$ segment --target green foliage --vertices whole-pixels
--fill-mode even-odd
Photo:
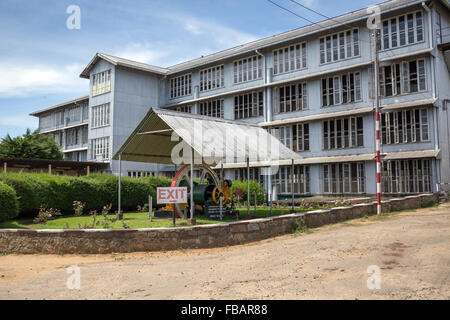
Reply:
[[[12,138],[9,134],[0,141],[0,157],[7,158],[45,159],[60,160],[64,158],[58,146],[51,135],[44,135],[40,134],[36,131],[32,133],[28,128],[26,133],[22,136]]]
[[[257,204],[260,205],[264,203],[265,194],[264,189],[257,181],[251,180],[249,184],[250,184],[250,204],[254,206],[254,195],[256,192]],[[247,201],[247,181],[239,182],[241,181],[233,181],[232,184],[232,190],[233,196],[236,200],[238,199],[234,196],[236,188],[242,188],[243,190],[243,195],[240,199],[240,201]]]
[[[59,209],[64,215],[72,215],[74,212],[73,201],[78,201],[84,204],[83,212],[85,213],[94,210],[102,211],[105,206],[113,205],[108,210],[118,210],[118,177],[107,174],[95,174],[84,177],[56,176],[56,175],[21,173],[8,173],[6,174],[0,174],[0,180],[14,189],[19,199],[20,207],[20,217],[36,216],[41,206]],[[164,177],[148,177],[136,179],[127,177],[122,177],[122,209],[126,211],[131,211],[136,210],[137,206],[143,206],[148,203],[148,194],[152,195],[154,207],[156,205],[156,188],[162,186],[170,186],[171,180]]]
[[[40,182],[27,175],[9,173],[7,174],[0,174],[0,181],[12,187],[15,191],[19,200],[19,210],[21,217],[31,217],[35,215],[37,210],[40,206],[40,199],[38,194],[36,191],[42,188],[42,186]]]
[[[16,193],[13,188],[1,182],[0,183],[0,221],[5,221],[14,218],[18,215],[19,211],[19,207],[18,200]]]

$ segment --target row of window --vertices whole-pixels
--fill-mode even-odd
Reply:
[[[272,183],[273,185],[277,186],[277,191],[281,194],[292,194],[292,184],[293,182],[294,194],[306,194],[310,193],[310,170],[309,166],[299,165],[295,165],[292,173],[292,166],[286,167],[280,167],[276,175],[273,176]]]
[[[235,120],[250,118],[255,117],[259,117],[263,115],[263,105],[264,107],[263,91],[253,92],[235,96],[234,101],[234,106]]]
[[[292,125],[288,126],[274,127],[270,129],[271,134],[275,137],[288,148],[295,152],[308,151],[310,150],[309,137],[309,123],[299,123]]]
[[[254,80],[262,78],[263,74],[262,62],[262,58],[259,54],[251,57],[235,61],[233,65],[234,82],[235,84]]]
[[[275,114],[287,112],[299,111],[304,109],[308,109],[307,83],[297,83],[275,88],[274,95],[274,112]]]
[[[154,173],[149,171],[128,171],[128,176],[132,178],[136,178],[145,177],[154,176]]]
[[[329,106],[356,102],[362,100],[361,85],[361,77],[360,72],[353,72],[349,73],[327,78],[323,78],[321,82],[322,98],[322,106]]]
[[[426,84],[425,61],[423,58],[418,60],[406,61],[399,63],[394,63],[390,65],[382,67],[380,70],[380,92],[381,96],[386,97],[418,92],[426,90]]]
[[[429,130],[428,109],[411,109],[409,110],[402,110],[382,113],[381,119],[382,129],[382,144],[389,144],[419,142],[429,141]]]
[[[88,143],[88,128],[89,127],[85,126],[84,127],[72,128],[66,130],[65,133],[66,147],[75,146]]]
[[[111,91],[111,70],[107,70],[93,75],[92,78],[92,96],[94,96],[109,92]]]
[[[382,21],[382,38],[378,43],[379,48],[383,50],[393,48],[399,47],[423,41],[424,40],[423,27],[423,20],[422,11],[399,16]]]
[[[215,89],[224,87],[225,86],[224,79],[224,65],[220,65],[222,66],[213,67],[208,69],[201,70],[200,73],[200,92],[202,92]]]
[[[383,176],[382,185],[384,193],[426,193],[432,191],[431,183],[432,179],[431,166],[431,160],[408,160],[399,160],[385,161],[383,164]]]
[[[323,121],[323,147],[325,150],[361,147],[364,145],[363,117],[347,117],[349,118],[332,119]]]
[[[319,42],[320,46],[320,63],[323,64],[337,61],[349,58],[358,56],[360,55],[359,34],[359,29],[353,29],[320,38]]]
[[[93,160],[97,160],[101,161],[104,160],[108,160],[110,157],[110,138],[108,137],[104,137],[102,138],[92,139],[91,143],[92,157]]]
[[[71,107],[65,110],[56,111],[56,112],[48,114],[39,118],[39,126],[40,130],[63,127],[77,122],[85,121],[89,119],[88,112],[89,108],[87,104],[82,104],[84,105]]]
[[[172,98],[183,97],[181,96],[191,95],[192,91],[192,74],[187,74],[170,79],[170,97]]]
[[[302,43],[275,50],[273,52],[273,73],[275,75],[294,71],[302,69],[307,67],[307,55],[306,42],[302,42]]]
[[[220,100],[212,100],[204,102],[199,103],[199,114],[206,116],[220,118],[224,118],[224,109],[223,105],[224,101],[223,99],[218,99]]]
[[[411,159],[407,160],[395,160],[383,161],[383,176],[382,180],[384,193],[426,193],[432,191],[431,183],[432,179],[431,162],[429,159]],[[322,193],[327,194],[362,194],[366,192],[365,166],[364,162],[352,162],[350,163],[337,163],[325,164],[320,166],[320,188]],[[275,185],[279,194],[292,194],[292,184],[294,189],[294,194],[310,194],[310,166],[304,165],[295,165],[293,171],[291,166],[281,166],[272,179],[272,185]],[[258,181],[262,185],[264,180],[259,168],[250,168],[250,179]],[[247,179],[247,172],[244,167],[239,169],[234,169],[234,176],[235,180],[243,181]]]
[[[96,128],[109,125],[110,123],[110,103],[105,103],[107,104],[104,104],[92,107],[92,128]]]

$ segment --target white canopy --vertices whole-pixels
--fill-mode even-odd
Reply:
[[[251,161],[271,161],[300,159],[299,155],[287,148],[277,139],[260,126],[240,121],[232,121],[163,109],[152,108],[119,150],[113,158],[117,160],[120,154],[123,161],[130,161],[172,164],[190,163],[191,156],[190,151],[193,147],[195,163],[205,163],[213,166],[219,163],[236,163],[245,161],[247,157]]]

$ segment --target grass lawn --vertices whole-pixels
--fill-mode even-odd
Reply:
[[[64,216],[51,220],[44,224],[33,224],[32,219],[28,219],[14,220],[0,223],[0,228],[23,229],[77,229],[84,228],[85,225],[91,225],[93,222],[93,217],[86,215],[80,217],[70,216]],[[126,226],[122,223],[125,222],[127,228],[150,228],[173,227],[173,220],[166,218],[155,218],[150,222],[148,212],[144,213],[134,213],[124,213],[124,219],[121,221],[117,221],[108,224],[110,229],[122,229]],[[239,220],[243,220],[270,217],[270,209],[267,207],[257,209],[255,214],[254,207],[250,208],[250,216],[247,216],[247,207],[239,207]],[[237,221],[236,216],[227,216],[222,221],[210,219],[204,216],[198,215],[196,217],[197,224],[212,224],[224,222],[233,222]],[[272,212],[272,216],[284,215],[290,213],[291,207],[285,208],[273,208]],[[99,223],[95,227],[100,229],[103,228],[102,223],[105,219],[100,215],[96,218]],[[188,225],[186,221],[178,218],[175,225],[179,227]],[[305,212],[315,209],[306,209],[296,208],[296,212]],[[110,214],[108,218],[115,218],[115,214]]]

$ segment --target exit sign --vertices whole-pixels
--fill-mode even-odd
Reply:
[[[170,204],[183,203],[187,203],[187,187],[158,187],[157,190],[157,203],[160,204]]]

